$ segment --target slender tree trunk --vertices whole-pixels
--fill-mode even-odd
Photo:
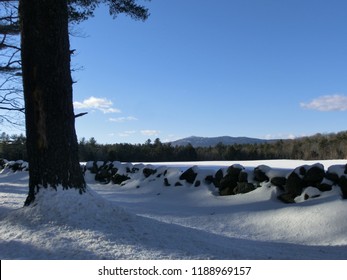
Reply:
[[[73,110],[72,87],[72,81],[70,69],[70,53],[69,44],[67,0],[20,0],[21,45],[26,124],[28,157],[29,165],[29,193],[25,205],[29,205],[35,200],[35,196],[39,189],[50,187],[57,188],[60,184],[64,189],[77,188],[82,194],[85,190],[85,183],[79,163],[78,156],[78,146],[75,128],[75,118]]]

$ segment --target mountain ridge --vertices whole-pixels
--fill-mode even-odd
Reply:
[[[257,144],[273,142],[278,141],[277,139],[271,139],[271,140],[255,138],[247,137],[237,137],[227,136],[209,137],[191,136],[189,137],[188,137],[177,140],[170,142],[172,146],[186,146],[190,144],[191,145],[195,148],[198,147],[213,147],[220,143],[227,145],[242,144],[240,145],[247,144]]]

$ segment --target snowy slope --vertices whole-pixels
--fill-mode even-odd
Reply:
[[[86,174],[89,186],[87,194],[81,196],[76,191],[44,190],[40,192],[37,206],[22,208],[27,190],[28,174],[24,172],[0,174],[0,259],[7,259],[347,259],[347,220],[344,214],[347,210],[347,200],[342,200],[338,188],[323,194],[319,198],[291,205],[284,204],[276,199],[277,188],[264,186],[248,194],[222,197],[216,195],[213,187],[204,184],[198,188],[187,185],[168,188],[152,180],[133,181],[121,187],[109,184],[105,185],[96,183],[91,174]],[[266,162],[241,162],[245,166],[256,166],[262,164],[282,168],[290,168],[301,165],[301,161],[268,161]],[[230,166],[233,162],[195,163],[205,167],[207,172],[223,166]],[[342,162],[330,161],[324,163],[325,167]],[[189,166],[191,163],[177,163],[170,166]]]

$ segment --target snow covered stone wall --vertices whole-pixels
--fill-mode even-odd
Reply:
[[[334,165],[325,170],[323,165],[319,163],[311,165],[302,165],[294,169],[286,169],[274,168],[264,165],[260,165],[254,168],[247,168],[239,164],[235,164],[227,168],[222,168],[217,170],[204,167],[194,166],[187,168],[167,166],[159,166],[114,162],[88,162],[84,167],[84,171],[95,175],[95,180],[107,184],[113,184],[121,186],[136,182],[139,188],[143,184],[156,181],[167,187],[175,187],[186,186],[199,187],[203,185],[214,186],[216,194],[223,196],[241,194],[250,192],[260,187],[269,187],[274,186],[279,189],[279,193],[278,199],[286,203],[293,203],[318,197],[324,192],[330,191],[335,187],[339,187],[343,198],[347,199],[347,165]]]
[[[24,171],[28,171],[28,163],[25,161],[21,160],[13,161],[9,161],[5,159],[0,159],[0,171],[1,173],[6,172],[11,172]]]
[[[244,194],[252,191],[260,187],[276,187],[278,190],[278,199],[286,203],[291,203],[300,202],[318,197],[324,192],[328,192],[333,190],[333,188],[339,188],[344,199],[347,199],[347,165],[332,165],[326,171],[320,162],[312,165],[303,165],[294,169],[274,168],[264,165],[260,165],[254,168],[246,167],[239,164],[234,164],[228,167],[217,169],[204,166],[196,166],[186,167],[171,165],[166,166],[162,165],[138,164],[116,162],[91,161],[81,165],[81,166],[86,177],[91,178],[99,183],[120,186],[132,185],[136,184],[138,188],[146,184],[154,182],[165,187],[182,187],[182,186],[199,188],[204,185],[210,187],[216,195],[222,196]],[[9,161],[0,159],[0,173],[9,172],[28,171],[28,163],[23,161]]]

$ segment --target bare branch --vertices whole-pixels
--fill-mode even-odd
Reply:
[[[19,39],[18,37],[20,29],[19,25],[18,8],[18,1],[0,0],[0,50],[0,122],[3,126],[6,123],[12,126],[23,126],[23,114],[25,110],[23,103],[23,96],[21,74],[21,65]]]
[[[83,116],[87,114],[88,114],[88,112],[85,112],[77,114],[76,113],[75,118],[77,118]]]

